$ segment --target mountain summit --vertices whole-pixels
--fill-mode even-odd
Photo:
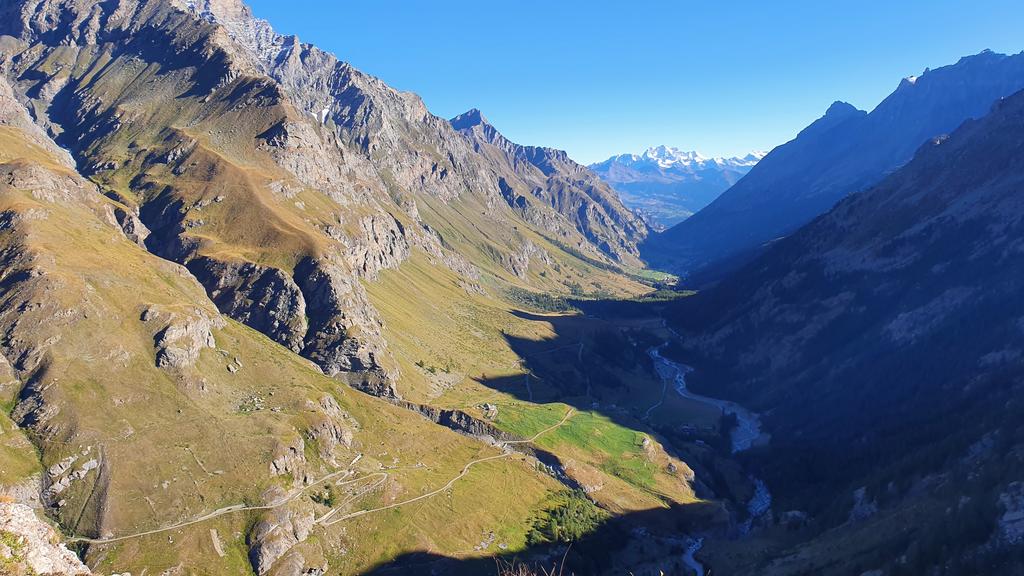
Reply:
[[[462,114],[461,114],[450,120],[450,122],[455,129],[461,131],[471,129],[476,126],[483,125],[490,125],[489,121],[485,118],[483,114],[479,109],[473,108]]]
[[[475,150],[501,169],[508,176],[499,180],[499,187],[506,202],[526,220],[542,227],[547,218],[545,210],[552,209],[566,216],[587,239],[606,253],[623,262],[639,263],[636,243],[647,235],[647,226],[642,220],[624,206],[615,192],[588,169],[572,160],[565,151],[544,147],[522,145],[511,142],[489,123],[479,110],[472,109],[450,120],[452,127],[471,141]]]

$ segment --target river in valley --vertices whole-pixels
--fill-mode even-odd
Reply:
[[[672,385],[676,392],[684,398],[717,407],[723,414],[735,414],[737,423],[730,433],[731,452],[737,453],[768,442],[768,435],[763,432],[760,418],[757,414],[734,402],[700,395],[688,390],[685,377],[694,370],[689,366],[665,358],[660,352],[670,344],[667,342],[648,351],[659,377],[667,384]],[[750,477],[756,490],[747,504],[748,519],[738,527],[743,535],[749,533],[755,519],[765,514],[771,508],[771,495],[765,483],[761,479]],[[683,557],[683,563],[700,576],[704,576],[705,568],[694,556],[703,546],[705,538],[695,538],[689,545]]]
[[[704,396],[694,393],[687,388],[686,377],[693,369],[689,366],[666,359],[662,355],[660,351],[669,344],[665,343],[649,350],[648,354],[652,358],[656,370],[662,379],[672,384],[677,393],[683,397],[698,402],[715,406],[724,414],[736,414],[737,423],[730,435],[732,452],[737,453],[748,449],[755,445],[766,443],[768,439],[767,435],[762,431],[760,418],[757,414],[734,402]]]

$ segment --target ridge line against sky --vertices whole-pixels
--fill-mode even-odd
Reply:
[[[684,0],[635,3],[630,9],[620,2],[578,0],[499,2],[460,0],[378,0],[370,2],[315,0],[248,0],[256,16],[268,20],[279,33],[297,35],[399,89],[419,93],[432,113],[447,118],[478,107],[504,135],[519,143],[564,148],[577,162],[594,163],[620,153],[637,153],[659,144],[697,150],[707,156],[742,156],[753,150],[768,150],[792,138],[837,99],[869,111],[896,88],[901,78],[955,62],[961,57],[988,49],[1008,54],[1024,50],[1024,3],[1017,0],[904,0],[900,2],[783,0],[773,3],[743,1],[700,3]]]

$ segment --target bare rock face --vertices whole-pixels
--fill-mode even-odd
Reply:
[[[22,504],[0,502],[0,535],[7,536],[0,544],[0,568],[7,566],[23,569],[29,574],[47,574],[71,576],[87,576],[93,573],[83,564],[76,555],[60,542],[60,537],[54,529],[38,518],[29,506]]]
[[[0,125],[17,128],[29,142],[46,150],[51,156],[60,160],[64,166],[71,168],[75,166],[74,161],[67,152],[59,147],[48,137],[43,129],[34,123],[18,100],[12,87],[5,77],[0,76]],[[0,71],[4,70],[4,55],[0,51]],[[4,18],[4,8],[0,7],[0,19]]]
[[[404,227],[392,216],[384,214],[364,218],[360,220],[360,233],[357,244],[346,254],[353,266],[363,277],[374,279],[381,270],[396,268],[409,257],[410,247]]]
[[[998,497],[1003,513],[998,522],[999,530],[1001,536],[1005,542],[1014,545],[1024,542],[1024,483],[1018,481],[1010,483],[1004,492]]]
[[[282,564],[286,563],[281,559],[286,556],[298,556],[288,563],[289,570],[283,573],[300,575],[305,561],[296,553],[289,554],[293,547],[308,539],[314,524],[314,510],[306,503],[277,507],[265,513],[260,521],[253,528],[249,535],[250,561],[255,572],[261,576],[270,572],[280,560]],[[274,494],[273,498],[283,498],[282,494]]]
[[[477,151],[490,158],[510,174],[508,178],[502,177],[497,182],[503,199],[526,220],[540,228],[556,234],[566,221],[602,253],[619,262],[635,262],[638,255],[637,243],[646,237],[648,230],[642,219],[624,206],[615,191],[587,168],[571,160],[564,151],[543,147],[519,145],[510,141],[485,119],[479,110],[473,109],[451,120],[452,126],[471,141]]]
[[[293,351],[300,352],[307,329],[305,301],[299,289],[290,276],[280,270],[247,262],[239,263],[229,263],[206,257],[200,257],[189,262],[188,268],[206,289],[208,294],[221,312],[265,334]]]
[[[321,459],[336,466],[335,450],[339,447],[351,448],[353,444],[354,432],[359,426],[358,422],[340,407],[334,397],[325,394],[318,403],[308,402],[306,407],[317,414],[306,431],[307,437],[318,445]]]
[[[141,220],[137,213],[120,207],[116,207],[113,212],[117,223],[124,234],[127,238],[141,247],[145,248],[145,242],[149,235],[150,231]]]
[[[275,449],[273,458],[270,464],[270,471],[272,475],[277,476],[291,475],[293,479],[300,480],[304,475],[306,467],[306,461],[304,453],[304,446],[301,438],[295,437],[291,443],[279,442]]]
[[[531,241],[526,240],[519,251],[512,253],[503,265],[510,271],[520,278],[526,278],[532,262],[537,261],[543,264],[550,264],[551,260],[550,256],[544,249],[539,247]]]
[[[6,357],[0,354],[0,393],[8,386],[20,386],[16,373]]]
[[[866,487],[860,487],[853,492],[853,505],[849,514],[849,522],[859,522],[871,517],[878,511],[878,506],[876,502],[868,496]]]
[[[99,460],[90,447],[80,452],[71,455],[50,466],[46,471],[46,488],[43,492],[44,501],[50,505],[59,508],[63,507],[65,503],[62,497],[63,493],[74,484],[86,478],[91,472],[98,476],[101,465]]]
[[[384,346],[382,323],[375,313],[360,285],[339,267],[327,261],[307,259],[296,268],[295,279],[305,297],[310,324],[302,354],[316,363],[330,376],[351,373],[353,380],[349,383],[374,395],[397,398],[398,394],[393,385],[395,373],[385,369],[381,362]]]
[[[165,326],[158,331],[154,339],[157,366],[161,368],[180,370],[193,367],[198,360],[201,349],[217,347],[212,330],[223,328],[225,324],[222,318],[197,308],[188,313],[154,311],[151,307],[143,313],[143,320],[147,321],[169,317]]]

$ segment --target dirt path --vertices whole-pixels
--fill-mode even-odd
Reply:
[[[513,453],[507,452],[502,454],[476,459],[466,464],[458,475],[450,480],[443,486],[435,490],[407,500],[371,509],[353,512],[339,517],[323,525],[330,526],[339,522],[373,513],[400,507],[433,497],[448,490],[459,480],[466,476],[472,467],[485,462],[492,461],[509,457]],[[532,443],[545,434],[564,425],[575,413],[574,408],[569,408],[565,415],[555,424],[544,429],[527,439],[503,442],[499,445],[505,446],[515,444]]]
[[[204,515],[169,526],[118,537],[100,538],[73,537],[68,539],[68,543],[81,542],[91,544],[108,544],[179,529],[210,520],[225,515],[239,512],[272,510],[288,504],[312,488],[341,476],[351,474],[352,470],[341,470],[325,476],[316,481],[293,492],[281,501],[266,505],[256,506],[247,506],[240,504],[224,507]],[[336,518],[329,522],[324,522],[336,512],[337,508],[329,512],[316,522],[329,526],[345,520],[406,505],[432,497],[449,489],[459,480],[467,475],[472,467],[478,464],[511,456],[510,452],[500,454],[475,460],[466,464],[458,475],[450,480],[442,487],[433,491],[408,500],[372,509],[358,511]],[[559,422],[539,432],[529,439],[501,442],[501,446],[533,442],[541,436],[563,425],[576,412],[571,407]],[[387,476],[387,472],[377,472],[335,484],[346,485],[374,477],[382,477],[381,480],[358,495],[362,495],[383,483]],[[359,453],[349,465],[356,463],[363,456]]]
[[[564,425],[575,413],[575,409],[570,407],[560,421],[555,424],[544,429],[527,439],[521,440],[507,441],[500,443],[503,445],[517,444],[530,443],[535,441],[540,437],[545,434]]]
[[[281,501],[266,505],[256,506],[247,506],[240,504],[224,507],[193,519],[169,526],[118,537],[104,538],[73,537],[68,539],[68,543],[81,542],[92,544],[107,544],[179,529],[206,521],[225,515],[239,512],[269,510],[278,508],[294,500],[312,488],[342,475],[350,474],[351,470],[342,470],[327,475],[316,481],[295,491]],[[365,478],[361,477],[344,483],[350,483]]]
[[[435,496],[451,488],[457,481],[466,476],[472,467],[476,465],[484,462],[506,458],[510,456],[510,452],[474,460],[468,463],[464,466],[460,474],[450,480],[443,486],[431,492],[400,502],[394,503],[376,508],[358,511],[343,515],[327,523],[323,526],[331,526],[339,522],[373,513],[391,509],[410,504]]]
[[[668,379],[663,377],[662,376],[663,388],[659,400],[645,411],[643,419],[645,420],[649,420],[652,411],[658,408],[663,405],[667,393],[668,385]],[[648,354],[653,360],[654,357],[649,349]]]

